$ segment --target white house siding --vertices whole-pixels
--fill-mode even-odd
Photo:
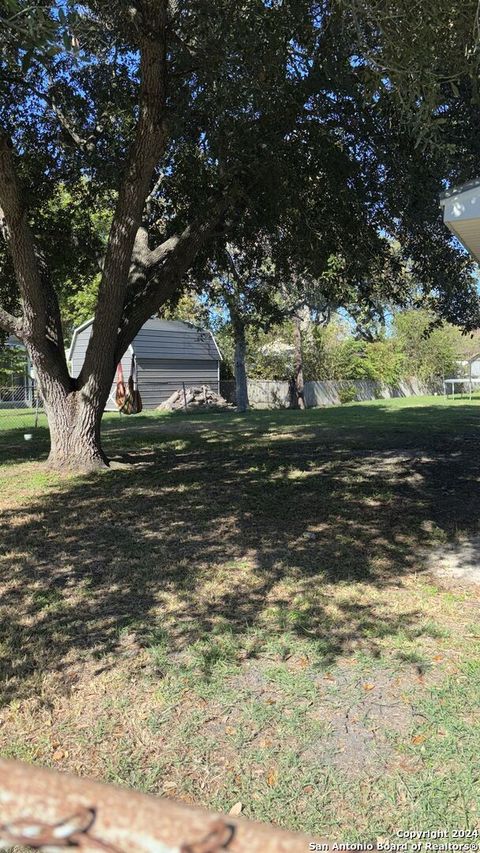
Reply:
[[[476,358],[469,363],[467,361],[466,368],[466,375],[469,376],[471,370],[471,376],[476,379],[480,378],[480,358]]]
[[[137,362],[139,388],[145,409],[155,408],[183,383],[187,385],[208,385],[218,392],[219,354],[211,334],[178,321],[168,321],[154,319],[147,321],[132,343],[132,348],[121,358],[125,382],[130,374],[133,348]],[[70,352],[70,363],[73,376],[78,376],[84,361],[92,326],[90,324],[76,332]],[[115,394],[116,383],[114,382],[105,411],[116,411]]]
[[[444,221],[448,228],[460,241],[474,258],[480,262],[480,181],[476,180],[459,187],[450,189],[441,197],[440,204],[443,209]]]

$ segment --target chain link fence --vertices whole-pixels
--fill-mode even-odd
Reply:
[[[45,427],[47,423],[42,401],[37,389],[36,384],[33,380],[28,380],[22,385],[0,386],[0,432],[11,430],[23,430],[27,433],[40,427]]]

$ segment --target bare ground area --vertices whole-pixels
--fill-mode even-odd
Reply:
[[[453,583],[480,586],[480,539],[478,535],[469,536],[462,535],[455,542],[430,551],[428,565],[433,574],[445,581]]]
[[[107,420],[105,442],[116,463],[110,472],[78,478],[47,475],[35,459],[44,452],[44,438],[27,451],[15,435],[0,443],[6,463],[0,469],[1,670],[0,745],[3,754],[225,810],[240,800],[247,816],[350,840],[392,835],[399,829],[475,825],[480,807],[478,774],[480,681],[479,590],[451,575],[434,575],[429,555],[455,551],[463,536],[476,543],[480,460],[475,456],[480,410],[477,404],[443,408],[432,402],[416,408],[394,401],[323,411],[137,420],[127,431]]]

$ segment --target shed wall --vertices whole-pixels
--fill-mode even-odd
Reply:
[[[133,345],[138,359],[144,358],[153,359],[181,359],[218,360],[218,355],[211,334],[175,321],[148,320],[134,340]]]
[[[72,375],[76,378],[79,374],[84,362],[88,344],[91,334],[92,328],[91,325],[77,333],[75,344],[71,353],[71,359],[70,363]],[[128,349],[122,359],[122,366],[126,382],[130,374],[132,356]],[[114,381],[105,409],[107,411],[113,411],[117,410],[115,399],[116,384]]]
[[[149,320],[143,327],[132,344],[137,360],[139,388],[145,409],[155,408],[181,386],[183,382],[187,385],[208,385],[218,392],[218,372],[219,362],[217,350],[210,334],[174,321]],[[71,369],[74,376],[78,376],[83,365],[92,328],[90,325],[78,332],[71,355]],[[125,382],[129,378],[131,366],[131,352],[127,351],[122,360]],[[116,411],[115,398],[116,386],[114,382],[105,411]]]
[[[71,353],[71,370],[74,377],[78,377],[84,362],[89,340],[91,335],[91,326],[77,333],[75,344]],[[128,349],[122,359],[122,367],[127,379],[129,374],[131,363],[131,353]]]
[[[176,390],[181,387],[183,382],[187,385],[200,386],[204,384],[209,386],[218,392],[218,361],[192,359],[138,359],[138,367],[139,387],[143,402],[145,408],[155,408]]]

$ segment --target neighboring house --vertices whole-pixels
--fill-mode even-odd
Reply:
[[[440,196],[440,205],[443,209],[444,223],[463,245],[475,260],[480,263],[480,179],[476,179],[457,187],[452,187]]]
[[[33,382],[31,376],[31,367],[25,347],[16,337],[10,335],[0,346],[0,408],[22,408],[31,407],[34,402],[34,395]]]
[[[458,376],[460,377],[464,376],[467,378],[476,379],[480,379],[480,353],[476,353],[469,358],[457,362],[458,368]]]
[[[29,375],[30,371],[30,364],[24,344],[19,339],[14,336],[9,336],[3,344],[0,362],[0,373],[3,377],[8,375],[8,380],[0,380],[0,386],[5,381],[12,386],[24,386]]]
[[[480,264],[480,179],[475,179],[462,185],[450,188],[440,196],[440,205],[443,209],[443,217],[446,225],[455,237],[459,240],[475,261]],[[458,362],[459,375],[474,379],[480,379],[480,352],[474,352],[467,358]],[[471,342],[473,346],[478,345],[480,330],[476,330],[472,333]]]
[[[145,409],[154,409],[184,383],[188,386],[208,385],[218,392],[219,384],[221,354],[211,332],[200,329],[188,323],[180,321],[169,321],[151,317],[145,324],[135,338],[122,359],[122,365],[125,382],[130,375],[132,364],[132,356],[135,356],[138,373],[138,384]],[[92,329],[92,319],[77,328],[74,332],[68,356],[73,377],[78,376],[82,367]],[[106,406],[107,411],[116,410],[115,399],[115,381]]]

